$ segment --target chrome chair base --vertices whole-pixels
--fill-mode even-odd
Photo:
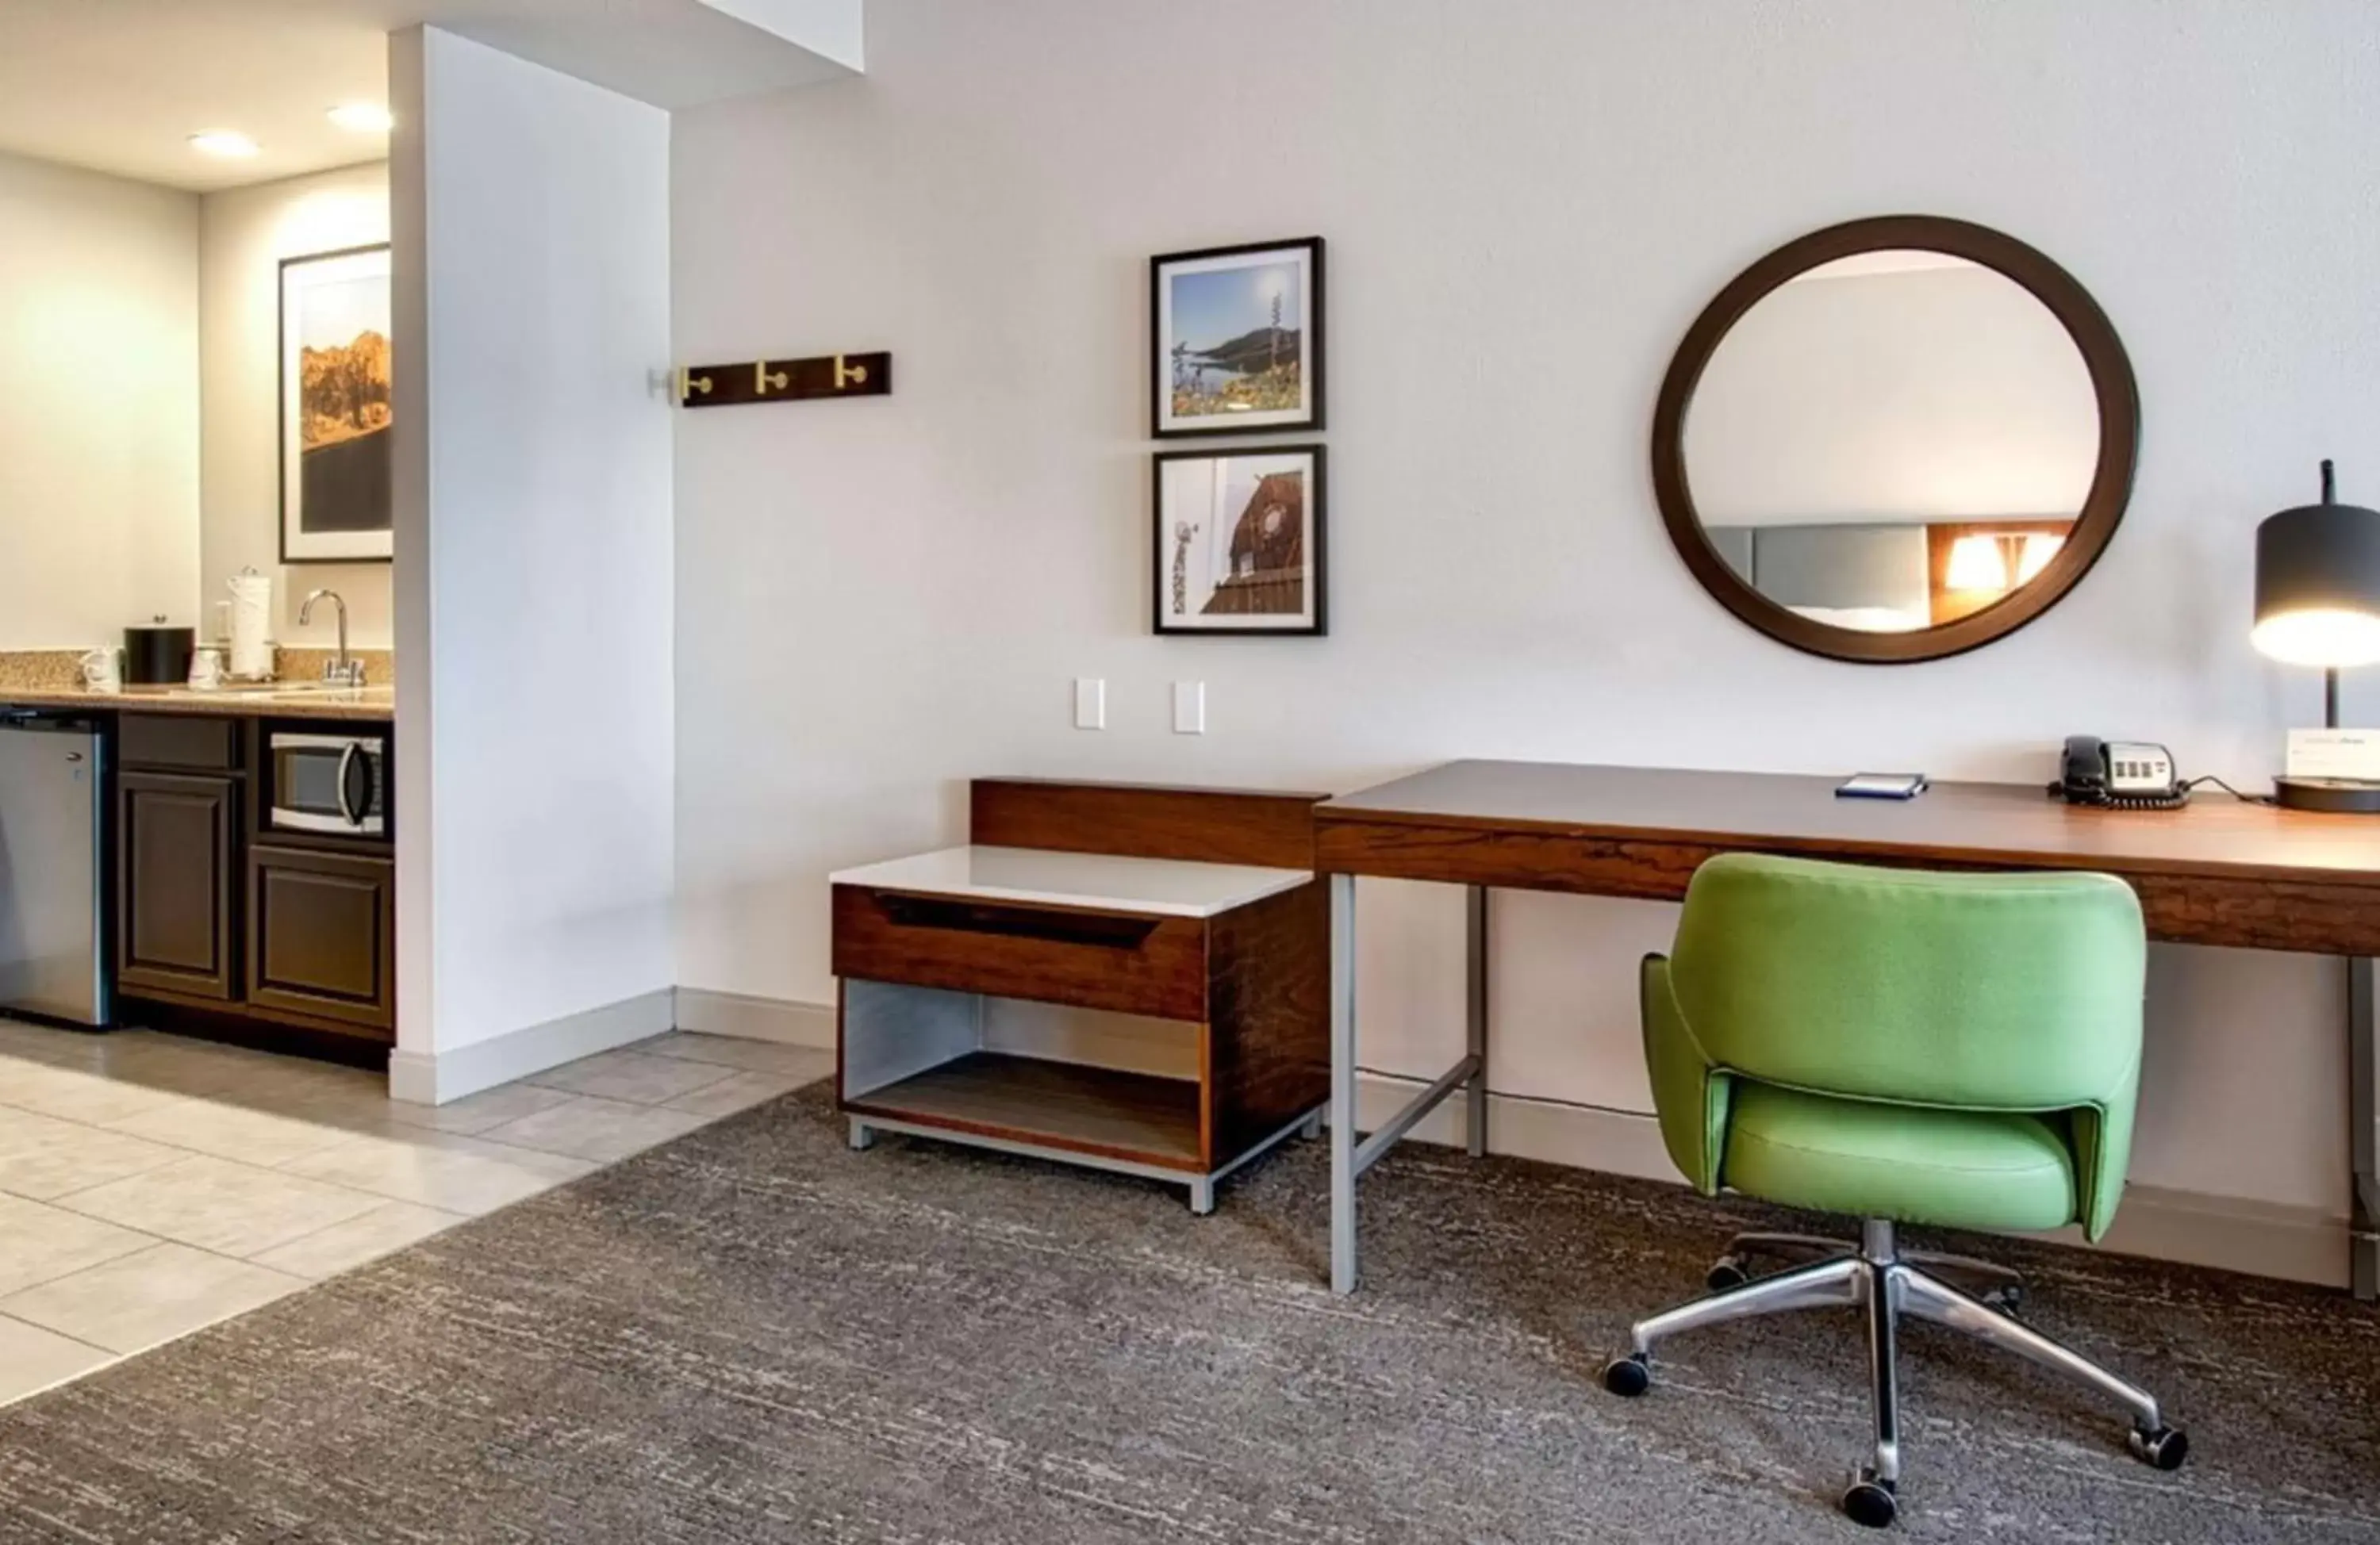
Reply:
[[[1892,1523],[1900,1468],[1897,1408],[1897,1329],[1903,1314],[1942,1323],[2080,1381],[2128,1408],[2133,1422],[2129,1442],[2134,1455],[2159,1469],[2176,1469],[2187,1454],[2186,1434],[2166,1424],[2154,1396],[2042,1334],[1985,1300],[1997,1295],[2011,1306],[2022,1281],[2003,1267],[1965,1258],[1900,1252],[1891,1222],[1864,1222],[1857,1253],[1845,1256],[1843,1242],[1785,1235],[1740,1235],[1712,1273],[1715,1293],[1633,1324],[1631,1350],[1606,1367],[1605,1384],[1616,1394],[1637,1396],[1650,1386],[1653,1348],[1670,1336],[1706,1326],[1804,1309],[1844,1306],[1861,1308],[1867,1321],[1875,1435],[1874,1458],[1857,1472],[1840,1504],[1854,1520],[1876,1527]],[[1757,1279],[1742,1275],[1742,1261],[1750,1255],[1815,1255],[1824,1251],[1824,1258]],[[1994,1285],[1974,1297],[1925,1268]]]
[[[1753,1263],[1765,1258],[1798,1263],[1842,1257],[1848,1246],[1841,1238],[1785,1233],[1753,1232],[1736,1235],[1706,1275],[1706,1285],[1716,1294],[1750,1282]],[[2024,1290],[2023,1275],[2015,1269],[1982,1259],[1945,1252],[1908,1249],[1899,1253],[1898,1261],[1965,1289],[1987,1306],[2012,1312],[2022,1309]]]

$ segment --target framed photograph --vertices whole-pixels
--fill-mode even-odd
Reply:
[[[384,245],[283,260],[279,275],[281,559],[283,562],[389,561],[393,556],[391,489],[390,251]]]
[[[1313,238],[1161,256],[1151,260],[1152,391],[1153,433],[1156,439],[1286,429],[1319,430],[1324,425],[1324,241]]]
[[[1324,635],[1327,632],[1325,569],[1325,449],[1319,443],[1232,451],[1159,453],[1155,457],[1152,573],[1154,630],[1158,634]]]

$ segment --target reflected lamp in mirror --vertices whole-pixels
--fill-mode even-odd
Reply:
[[[2325,670],[2325,728],[2339,729],[2339,670],[2380,662],[2380,511],[2337,502],[2333,463],[2321,463],[2322,501],[2282,511],[2263,520],[2257,530],[2254,647],[2284,663],[2320,668]],[[2380,814],[2380,780],[2288,776],[2275,780],[2277,803],[2296,808]]]
[[[1950,591],[1987,593],[1995,598],[2010,587],[2009,566],[2001,549],[2000,539],[1987,535],[1976,534],[1956,537],[1950,548],[1946,566],[1944,588]]]
[[[1746,270],[1704,309],[1673,360],[1657,407],[1653,450],[1656,491],[1671,539],[1695,578],[1737,618],[1792,646],[1842,660],[1903,662],[1942,658],[1994,640],[2038,615],[2075,584],[2105,547],[2127,503],[2138,436],[2138,400],[2129,363],[2112,327],[2082,286],[2044,255],[1998,232],[1940,217],[1892,216],[1834,226],[1790,243]]]

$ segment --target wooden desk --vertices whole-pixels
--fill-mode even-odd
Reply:
[[[2174,813],[2071,808],[2033,786],[1943,782],[1911,803],[1836,799],[1835,778],[1466,760],[1327,802],[1316,810],[1318,866],[1332,877],[1333,1288],[1351,1292],[1356,1282],[1355,1181],[1384,1151],[1454,1089],[1468,1091],[1470,1150],[1485,1151],[1488,889],[1494,887],[1676,901],[1701,863],[1720,851],[1752,851],[1931,868],[2091,870],[2120,875],[2139,892],[2151,937],[2177,942],[2343,956],[2350,983],[2353,1288],[2360,1298],[2380,1296],[2380,1077],[2374,1061],[2373,957],[2380,955],[2380,820],[2282,810],[2213,794]],[[1354,1142],[1354,880],[1357,875],[1452,883],[1469,887],[1468,1055],[1363,1144]]]

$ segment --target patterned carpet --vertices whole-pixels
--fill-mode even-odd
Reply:
[[[1343,1301],[1323,1291],[1324,1152],[1296,1146],[1194,1219],[1172,1190],[892,1139],[854,1154],[817,1089],[802,1092],[0,1415],[0,1540],[884,1541],[913,1545],[1102,1545],[1106,1542],[1791,1541],[1866,1539],[1832,1504],[1867,1435],[1862,1342],[1848,1310],[1717,1330],[1678,1343],[1652,1395],[1625,1403],[1602,1393],[1596,1373],[1631,1315],[1688,1295],[1728,1231],[1779,1219],[1649,1185],[1407,1145],[1366,1183],[1367,1291]],[[2030,1319],[2150,1385],[2193,1436],[2190,1466],[2159,1475],[2124,1454],[2120,1416],[1922,1323],[1905,1335],[1903,1537],[1913,1540],[2380,1541],[2380,1315],[2332,1293],[1993,1241],[2036,1272]]]

